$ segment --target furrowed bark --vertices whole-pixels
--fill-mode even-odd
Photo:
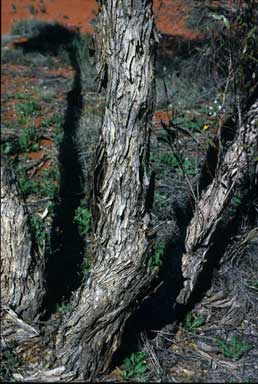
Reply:
[[[32,244],[31,236],[29,228],[29,218],[27,210],[22,200],[14,173],[2,156],[1,173],[1,305],[10,307],[16,311],[23,319],[32,320],[38,316],[45,291],[43,283],[44,261],[43,254],[34,250]]]
[[[195,287],[199,275],[203,269],[204,264],[207,259],[208,252],[212,242],[212,236],[216,230],[225,208],[229,202],[237,188],[243,183],[255,161],[258,151],[258,103],[256,102],[252,106],[248,112],[236,138],[225,154],[224,160],[219,164],[216,175],[213,181],[202,195],[196,206],[194,216],[191,221],[188,228],[185,244],[186,251],[182,259],[182,272],[185,279],[183,288],[177,298],[178,303],[186,304]]]
[[[149,152],[150,124],[154,101],[154,26],[151,0],[129,1],[108,0],[100,3],[98,45],[102,47],[100,70],[108,71],[101,81],[108,79],[105,116],[95,162],[92,193],[93,210],[96,214],[95,227],[95,261],[90,270],[87,281],[73,296],[72,307],[63,318],[59,327],[52,330],[49,324],[44,326],[44,334],[37,334],[37,330],[29,328],[16,314],[5,308],[4,318],[12,322],[12,331],[16,326],[29,332],[18,345],[20,355],[28,361],[32,356],[26,359],[27,338],[30,337],[29,345],[43,350],[46,357],[40,355],[35,364],[24,370],[22,376],[16,375],[16,379],[36,381],[63,380],[70,380],[75,377],[86,380],[92,380],[98,374],[105,372],[109,366],[114,353],[120,345],[125,323],[145,295],[158,270],[147,269],[147,260],[151,247],[149,233],[151,226],[150,205],[148,201],[149,191],[149,180],[147,164]],[[26,263],[30,264],[31,254],[28,249],[26,253]],[[34,289],[41,291],[34,280]],[[30,297],[30,292],[24,292],[25,298]],[[51,336],[49,341],[45,338],[49,331]],[[16,265],[14,270],[20,271],[20,266]]]
[[[68,370],[78,372],[81,378],[90,380],[107,369],[114,353],[119,346],[125,323],[137,305],[137,300],[143,297],[156,272],[147,270],[146,261],[150,247],[148,232],[151,226],[150,212],[146,209],[149,184],[147,164],[150,131],[149,127],[153,109],[154,91],[154,28],[151,1],[123,1],[110,0],[100,3],[98,43],[102,50],[100,67],[107,71],[108,80],[105,115],[95,165],[93,195],[97,217],[95,236],[96,240],[95,253],[96,261],[90,272],[86,286],[76,293],[74,298],[75,310],[66,316],[57,338],[57,357]]]

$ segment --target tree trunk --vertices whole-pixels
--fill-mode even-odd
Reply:
[[[108,76],[106,107],[101,136],[95,164],[93,195],[97,217],[95,228],[96,245],[95,250],[96,262],[92,268],[86,286],[75,296],[76,309],[64,321],[57,338],[57,352],[58,358],[68,370],[82,371],[83,379],[91,379],[98,373],[104,372],[109,365],[112,357],[119,345],[125,323],[155,275],[155,271],[147,271],[146,261],[150,246],[148,235],[151,225],[150,213],[147,207],[149,180],[147,166],[150,130],[150,120],[152,115],[154,95],[154,28],[151,1],[140,1],[134,2],[109,0],[100,3],[99,26],[97,41],[102,53],[100,61]]]
[[[4,157],[2,157],[1,172],[1,302],[2,306],[8,305],[26,320],[33,320],[38,316],[45,291],[43,283],[43,273],[45,264],[42,252],[34,247],[31,237],[29,225],[29,216],[25,205],[21,198],[21,195],[13,172],[6,162]]]
[[[107,369],[114,353],[119,346],[125,323],[145,294],[158,269],[147,269],[147,260],[152,245],[148,235],[151,225],[149,195],[150,185],[147,165],[149,152],[150,124],[153,110],[154,94],[154,25],[151,0],[133,1],[126,1],[109,0],[104,2],[100,1],[99,28],[97,35],[98,45],[102,50],[99,60],[108,76],[106,106],[103,125],[95,163],[93,186],[93,195],[95,211],[97,215],[95,222],[95,261],[85,285],[74,294],[71,311],[65,315],[55,337],[55,346],[45,343],[45,356],[56,354],[54,363],[51,358],[44,362],[43,356],[34,363],[34,373],[28,377],[32,380],[56,379],[58,373],[63,380],[76,376],[89,380]],[[37,296],[41,290],[41,276],[35,276],[29,290],[23,285],[29,275],[28,267],[31,263],[31,245],[26,225],[26,216],[23,210],[18,220],[19,230],[12,233],[8,217],[9,232],[3,235],[7,249],[9,234],[11,244],[20,236],[19,240],[24,246],[21,257],[14,252],[15,244],[11,246],[7,259],[15,276],[11,276],[6,284],[14,284],[16,276],[23,272],[25,281],[21,281],[20,290],[27,301],[33,291],[33,302],[37,305],[40,301]],[[10,333],[20,324],[25,329],[26,325],[12,312],[5,310],[6,325],[5,329],[8,333],[8,318],[13,323]],[[29,333],[37,348],[41,344],[36,330],[30,328]],[[22,210],[20,201],[16,208],[11,207],[12,217],[17,216],[15,209]],[[57,370],[48,371],[50,359]],[[26,348],[21,340],[19,348],[21,355]],[[5,302],[10,305],[13,301],[9,295]]]
[[[258,119],[258,103],[256,102],[249,110],[239,131],[236,138],[227,151],[222,162],[218,164],[217,172],[213,181],[204,192],[196,206],[194,215],[188,227],[185,245],[186,251],[182,258],[182,272],[185,279],[184,286],[177,299],[178,302],[186,304],[196,285],[196,283],[207,259],[208,252],[212,243],[213,235],[222,217],[223,212],[229,203],[234,194],[237,190],[246,180],[251,174],[251,170],[257,164],[258,142],[258,131],[257,127]]]

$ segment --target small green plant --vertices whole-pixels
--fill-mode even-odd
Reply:
[[[33,180],[29,178],[26,171],[23,167],[19,165],[16,170],[21,191],[25,198],[26,197],[32,194],[37,195],[41,197],[48,197],[52,200],[54,198],[58,189],[58,185],[57,183],[59,179],[59,175],[58,171],[52,168],[42,171],[42,177],[38,180]]]
[[[38,137],[37,132],[35,127],[25,127],[27,128],[23,128],[20,136],[18,140],[18,141],[19,150],[22,152],[37,151],[39,149],[39,145],[36,141],[38,140]]]
[[[17,177],[21,191],[24,197],[26,197],[31,194],[36,194],[38,190],[38,182],[35,181],[30,179],[27,174],[25,169],[21,166],[20,165],[16,167]]]
[[[161,155],[160,160],[163,164],[167,165],[174,168],[178,174],[183,174],[193,176],[196,174],[196,167],[194,161],[194,160],[182,157],[182,154],[178,153],[177,154],[169,153],[165,153]]]
[[[164,242],[160,242],[154,246],[154,250],[152,254],[150,256],[147,263],[147,267],[150,269],[152,269],[155,267],[160,267],[162,264],[162,257],[164,253],[165,248],[165,244]]]
[[[202,128],[204,124],[205,123],[203,119],[197,118],[192,118],[189,116],[185,115],[183,116],[179,116],[171,120],[171,124],[173,127],[177,127],[178,126],[184,129],[187,129],[193,132],[197,132],[197,133],[202,131]]]
[[[55,113],[50,117],[42,121],[41,126],[42,128],[55,127],[56,130],[55,131],[54,140],[58,146],[62,141],[63,137],[63,130],[62,130],[64,122],[63,116],[58,113]]]
[[[167,200],[166,196],[157,191],[155,191],[154,194],[154,199],[158,206],[160,207],[164,206],[165,202],[166,204],[166,198]]]
[[[69,311],[71,309],[71,305],[70,303],[66,303],[63,301],[62,303],[58,304],[57,304],[56,308],[57,312],[61,313],[59,314],[64,314],[64,313]]]
[[[63,116],[61,114],[57,113],[54,114],[48,118],[47,118],[41,122],[41,127],[43,128],[47,128],[51,126],[55,126],[58,130],[61,130],[63,125]]]
[[[35,215],[30,218],[30,221],[32,233],[36,242],[39,247],[43,247],[45,243],[46,237],[46,233],[45,224],[43,220],[39,217]]]
[[[243,354],[247,352],[253,348],[253,345],[252,345],[240,340],[238,337],[234,336],[228,341],[218,337],[216,339],[217,344],[219,347],[224,356],[227,357],[237,360],[239,360]]]
[[[18,99],[24,99],[28,100],[31,99],[31,95],[28,93],[22,92],[18,92],[15,94],[15,98]]]
[[[188,312],[185,318],[184,323],[183,331],[184,335],[189,334],[187,333],[195,332],[197,328],[204,324],[204,318],[201,316],[194,316],[192,312]]]
[[[185,158],[182,163],[182,168],[179,168],[178,171],[179,174],[183,174],[191,176],[195,176],[196,174],[196,166],[194,160],[186,158]]]
[[[179,163],[177,158],[174,154],[170,153],[165,153],[161,155],[160,160],[163,164],[173,167],[178,168]]]
[[[83,201],[81,201],[81,203],[77,209],[75,211],[74,221],[78,226],[81,236],[83,236],[90,233],[91,229],[91,215],[89,211],[86,206],[85,202]]]
[[[43,197],[48,197],[52,200],[54,198],[58,190],[58,183],[60,176],[58,170],[52,167],[42,171],[42,178],[38,183],[38,194]]]
[[[6,155],[10,155],[14,153],[15,153],[16,149],[16,147],[15,143],[10,142],[6,142],[1,145],[1,151],[4,152],[2,153]]]
[[[32,116],[36,116],[40,114],[41,108],[40,104],[34,100],[30,100],[32,101],[21,102],[23,103],[17,103],[15,107],[16,111],[19,115],[22,115],[27,117]]]
[[[126,358],[123,365],[122,374],[123,378],[127,379],[136,378],[142,378],[145,373],[147,372],[148,368],[146,361],[146,354],[143,352],[140,352],[136,353],[132,353],[130,357]]]
[[[63,139],[63,132],[59,132],[57,133],[56,133],[54,137],[54,142],[55,140],[56,145],[60,145]]]

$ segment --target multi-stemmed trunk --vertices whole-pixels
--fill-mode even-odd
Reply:
[[[72,310],[64,316],[55,338],[55,347],[51,344],[54,366],[62,366],[63,377],[71,374],[86,379],[91,379],[98,373],[104,372],[109,365],[113,355],[119,346],[125,323],[134,310],[139,301],[143,297],[156,272],[147,268],[147,261],[150,251],[150,241],[148,235],[151,225],[149,197],[150,179],[148,173],[148,163],[150,132],[150,123],[153,111],[154,95],[154,55],[155,35],[151,0],[127,1],[108,0],[100,3],[99,22],[96,36],[100,81],[107,79],[107,93],[104,119],[95,162],[91,200],[95,224],[95,261],[91,267],[88,279],[72,298]],[[13,268],[21,269],[11,254],[9,258]],[[31,338],[35,337],[35,343],[39,343],[37,332],[31,331]],[[9,234],[16,242],[17,232],[13,233],[9,225]],[[42,369],[40,380],[44,378],[44,364],[38,362]],[[30,307],[29,291],[23,295]],[[31,256],[29,250],[23,256],[27,261]],[[29,279],[29,268],[26,269],[24,280]],[[22,237],[24,233],[20,225],[19,230]],[[18,306],[13,305],[13,309],[17,310]],[[35,289],[39,289],[35,281]],[[17,319],[13,316],[15,324]]]
[[[3,312],[2,335],[4,343],[16,342],[16,351],[29,366],[29,370],[23,369],[24,376],[15,375],[17,380],[70,380],[75,377],[90,380],[107,370],[113,355],[119,346],[125,323],[145,294],[156,272],[147,267],[151,246],[149,234],[151,229],[150,178],[148,174],[148,156],[150,133],[150,121],[153,109],[154,91],[154,52],[155,36],[151,1],[143,0],[127,1],[107,0],[100,3],[99,20],[96,39],[100,85],[107,84],[106,106],[101,135],[94,164],[91,204],[94,221],[95,255],[87,280],[74,295],[71,301],[71,310],[64,315],[57,328],[51,334],[51,324],[46,323],[44,332],[40,334],[37,328],[25,322],[37,319],[44,292],[43,285],[44,260],[41,251],[33,249],[30,237],[28,213],[21,200],[12,171],[2,164],[2,188],[1,192],[2,206],[2,273],[1,280]],[[177,300],[186,304],[194,288],[208,256],[208,251],[221,216],[234,192],[244,180],[247,170],[255,164],[257,152],[257,114],[258,106],[256,102],[247,114],[242,126],[217,169],[216,177],[202,194],[187,232],[185,252],[182,262],[185,285]]]

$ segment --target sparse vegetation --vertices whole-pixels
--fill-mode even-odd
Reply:
[[[37,151],[39,150],[38,137],[37,132],[35,127],[26,127],[22,129],[21,132],[20,136],[18,140],[18,150],[21,152]]]
[[[240,340],[238,337],[234,336],[229,340],[225,340],[221,338],[216,338],[217,343],[221,351],[225,357],[231,358],[235,360],[239,360],[242,356],[244,354],[251,350],[254,346],[250,344]]]
[[[74,219],[74,221],[78,226],[81,236],[84,236],[90,233],[92,227],[91,226],[91,215],[84,201],[81,201],[81,202],[80,206],[76,209]]]
[[[183,331],[185,335],[195,332],[200,326],[204,324],[204,318],[201,316],[195,315],[191,312],[188,312],[185,318],[184,324],[183,327]]]
[[[139,352],[137,353],[132,353],[130,357],[126,358],[124,361],[122,372],[122,375],[124,379],[135,379],[142,380],[148,370],[148,367],[146,361],[146,354],[143,352]]]
[[[54,169],[43,170],[41,174],[42,174],[41,178],[37,179],[31,179],[27,173],[24,167],[19,165],[17,168],[18,179],[22,194],[26,197],[30,195],[36,195],[40,197],[47,197],[53,200],[58,190],[58,184],[59,176],[58,172]]]
[[[44,220],[40,217],[36,215],[33,215],[30,219],[31,229],[33,236],[38,247],[44,247],[46,239],[47,234],[46,231]]]
[[[147,267],[151,269],[152,269],[155,267],[161,267],[162,263],[162,257],[164,254],[165,248],[165,244],[164,242],[160,242],[157,244],[155,244],[153,252],[150,256],[147,263]]]
[[[26,117],[36,116],[40,113],[41,109],[40,103],[34,100],[30,100],[32,101],[28,101],[21,103],[17,103],[15,107],[18,114],[19,114]]]
[[[54,113],[49,117],[43,120],[42,119],[41,126],[42,128],[46,128],[54,126],[59,133],[63,127],[64,119],[62,115],[58,113]]]
[[[71,304],[64,301],[63,302],[57,305],[57,312],[63,315],[64,314],[69,311],[71,310]]]

